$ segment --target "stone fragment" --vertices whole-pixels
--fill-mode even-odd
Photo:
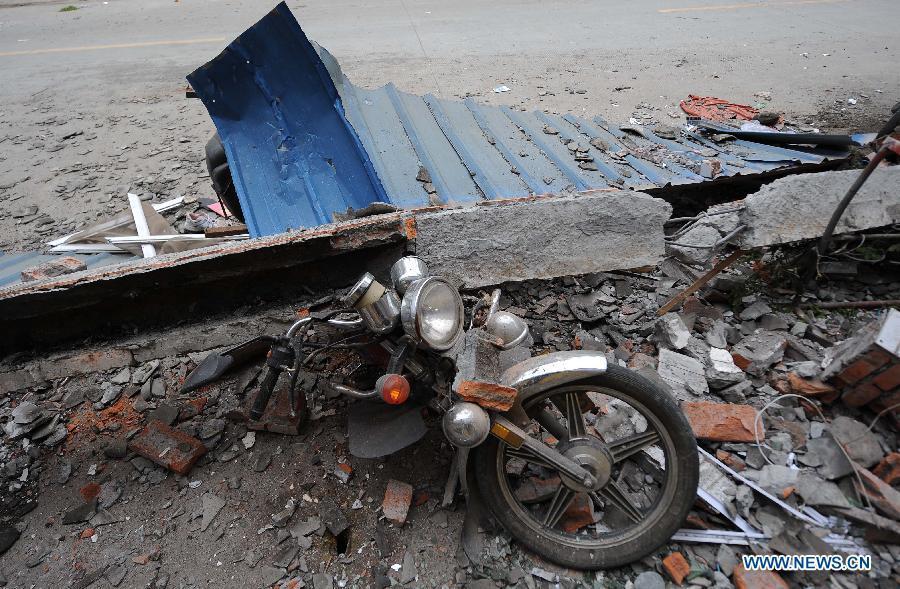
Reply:
[[[676,398],[682,399],[705,394],[710,391],[706,380],[704,367],[700,362],[688,356],[662,348],[659,353],[659,362],[657,370],[658,374],[672,390]]]
[[[852,460],[867,468],[877,464],[885,455],[877,436],[863,423],[845,416],[839,416],[832,421],[829,428],[834,439],[843,445]]]
[[[756,410],[752,407],[745,405],[738,405],[703,402],[686,402],[681,404],[682,409],[689,421],[696,437],[703,440],[727,442],[750,442],[755,441],[754,430],[754,421],[756,417]]]
[[[776,572],[759,570],[749,571],[744,568],[743,564],[739,564],[734,568],[733,581],[736,589],[790,589],[788,584]]]
[[[772,310],[765,302],[757,301],[740,311],[739,318],[744,321],[752,321],[757,319],[764,315],[772,312]]]
[[[732,348],[732,355],[736,365],[748,373],[755,376],[762,376],[770,366],[782,360],[787,343],[786,337],[776,332],[757,330],[756,332],[744,338]]]
[[[662,559],[662,566],[669,576],[677,585],[681,585],[690,572],[690,565],[681,552],[673,552]]]
[[[0,555],[4,554],[18,539],[20,536],[20,531],[11,525],[0,525]]]
[[[62,523],[65,525],[69,525],[88,521],[95,513],[98,500],[94,499],[90,501],[77,506],[69,510],[64,514]]]
[[[711,347],[708,353],[708,362],[706,370],[706,378],[709,386],[715,389],[722,389],[747,379],[744,373],[735,363],[731,355],[726,349]]]
[[[716,562],[724,574],[729,577],[733,574],[734,570],[738,563],[737,553],[727,544],[721,544],[718,549],[716,555]]]
[[[785,466],[766,464],[760,471],[746,471],[743,473],[746,478],[753,480],[760,486],[773,493],[779,495],[786,489],[790,487],[795,487],[799,476],[799,471]]]
[[[679,350],[687,346],[691,334],[681,317],[676,313],[668,313],[657,319],[654,329],[653,340],[661,346],[673,350]]]
[[[493,204],[489,207],[471,206],[418,215],[416,219],[416,254],[426,262],[432,274],[446,277],[456,284],[465,283],[468,289],[491,285],[507,281],[557,277],[656,264],[664,253],[663,225],[671,215],[671,205],[662,200],[632,191],[613,191],[544,198],[527,201]]]
[[[812,466],[816,466],[818,474],[828,480],[832,480],[844,477],[852,472],[852,467],[836,442],[830,435],[825,435],[811,439],[807,442],[807,462]]]
[[[166,403],[162,403],[155,409],[150,412],[147,417],[148,421],[158,420],[170,426],[175,422],[179,412],[177,408]]]
[[[665,581],[661,575],[654,571],[646,571],[639,574],[635,579],[633,583],[634,589],[665,589]]]
[[[225,505],[226,501],[210,492],[206,492],[202,497],[202,517],[200,529],[201,531],[205,531],[211,524],[214,519]]]
[[[794,486],[797,493],[804,501],[807,505],[818,506],[850,507],[850,503],[836,484],[823,480],[814,474],[804,472],[798,476]]]
[[[413,487],[406,483],[390,479],[388,482],[382,505],[382,511],[387,519],[399,527],[405,523],[412,499]]]

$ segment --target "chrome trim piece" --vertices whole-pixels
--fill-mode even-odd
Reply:
[[[563,351],[530,358],[507,369],[500,378],[502,384],[516,388],[520,392],[520,396],[542,391],[588,377],[604,373],[607,369],[607,361],[605,355],[599,352],[589,351]]]
[[[372,331],[379,334],[391,331],[398,325],[400,317],[400,301],[396,294],[390,290],[386,290],[382,296],[374,302],[364,307],[358,309],[358,313],[367,327]]]
[[[420,258],[413,256],[406,256],[397,260],[393,265],[390,272],[392,283],[398,294],[402,296],[410,285],[417,280],[424,278],[428,276],[428,270],[426,264]]]

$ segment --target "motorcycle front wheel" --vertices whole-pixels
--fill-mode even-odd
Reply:
[[[516,540],[538,554],[562,565],[583,570],[617,567],[641,559],[669,540],[682,524],[695,499],[699,473],[697,446],[690,426],[674,399],[655,383],[630,370],[612,365],[606,373],[522,398],[522,405],[532,422],[525,430],[590,471],[601,482],[589,489],[562,475],[548,461],[491,437],[475,450],[474,467],[479,489],[492,514]]]

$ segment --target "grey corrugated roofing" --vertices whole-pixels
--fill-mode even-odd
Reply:
[[[719,143],[685,129],[676,139],[665,139],[647,127],[618,127],[597,116],[589,120],[569,114],[563,116],[480,104],[470,99],[460,101],[404,93],[391,84],[374,90],[356,87],[343,75],[335,58],[322,49],[315,50],[286,6],[281,4],[228,46],[222,54],[189,76],[196,92],[209,109],[226,149],[251,236],[320,225],[338,214],[382,199],[403,209],[557,192],[571,187],[578,191],[610,187],[641,189],[714,181],[718,179],[822,162],[834,152],[813,153],[737,140]],[[321,136],[322,119],[344,118],[353,133]],[[315,79],[301,89],[309,105],[273,91],[292,89],[291,80]],[[718,159],[722,168],[714,179],[699,175],[703,160]],[[313,87],[328,100],[323,101],[309,94]],[[565,145],[574,141],[581,150],[574,151]],[[592,158],[593,166],[582,161]]]

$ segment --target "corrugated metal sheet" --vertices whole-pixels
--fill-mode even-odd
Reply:
[[[561,116],[479,104],[470,99],[458,101],[403,93],[391,85],[376,89],[356,88],[342,73],[335,59],[320,47],[317,53],[284,3],[280,5],[231,44],[223,53],[188,77],[209,110],[223,140],[251,235],[256,236],[331,222],[333,215],[380,201],[409,208],[558,192],[566,189],[585,190],[612,187],[643,189],[713,181],[738,175],[756,174],[786,167],[819,163],[842,154],[796,150],[738,140],[719,143],[686,129],[675,139],[665,139],[649,128],[614,126],[599,116],[589,120],[572,115]],[[701,176],[701,163],[712,158],[722,163],[716,179]]]

